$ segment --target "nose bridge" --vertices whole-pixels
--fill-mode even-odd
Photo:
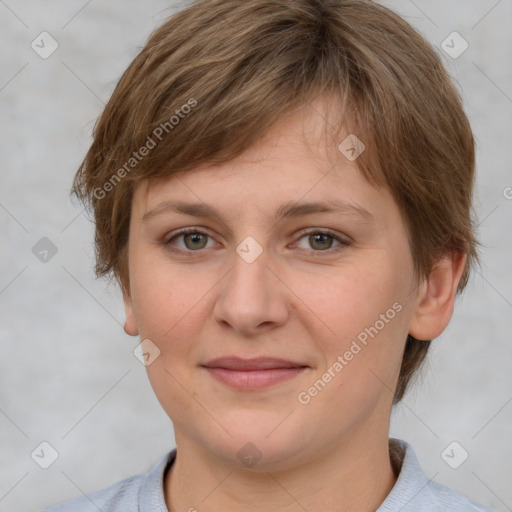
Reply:
[[[269,263],[267,253],[263,251],[263,248],[255,243],[253,240],[245,240],[236,247],[236,253],[233,258],[232,267],[232,271],[228,274],[227,285],[224,291],[226,298],[233,300],[245,310],[255,310],[264,304],[268,294],[269,276],[270,272],[266,265]]]
[[[286,299],[275,275],[268,267],[270,263],[267,251],[251,237],[247,237],[237,247],[232,260],[232,269],[223,280],[215,308],[215,316],[217,321],[226,323],[238,331],[250,331],[262,325],[278,324],[284,321],[287,313]]]

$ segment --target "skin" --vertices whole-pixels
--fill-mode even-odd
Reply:
[[[327,136],[325,118],[332,110],[324,97],[283,118],[257,144],[236,159],[216,166],[204,165],[182,175],[175,175],[155,185],[140,184],[134,194],[128,247],[129,274],[125,289],[126,333],[154,342],[161,353],[146,369],[157,398],[173,422],[178,456],[164,483],[166,503],[170,511],[304,511],[375,511],[397,481],[389,460],[388,441],[391,407],[407,333],[419,339],[433,339],[444,330],[452,314],[456,288],[466,260],[461,255],[446,255],[420,285],[414,272],[405,224],[388,189],[372,187],[361,175],[356,165],[337,150],[338,142]],[[296,377],[261,390],[236,390],[216,380],[201,365],[214,358],[233,355],[248,358],[263,356],[291,359],[309,367]],[[298,401],[298,394],[309,389],[349,349],[356,336],[372,325],[395,304],[402,308],[306,405]],[[337,199],[368,211],[366,215],[348,208],[335,212],[313,213],[274,221],[275,213],[284,202],[323,202]],[[221,219],[177,213],[161,205],[174,200],[207,204],[219,211]],[[250,264],[235,249],[249,236],[254,238],[264,251]],[[262,456],[253,467],[244,466],[237,455],[250,441]],[[179,235],[177,231],[188,226],[208,236]],[[310,235],[327,231],[333,238]]]

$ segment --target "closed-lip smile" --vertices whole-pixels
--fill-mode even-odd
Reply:
[[[221,368],[233,370],[247,370],[245,371],[272,369],[279,368],[289,368],[306,367],[307,365],[283,359],[263,357],[251,358],[246,359],[235,356],[231,356],[227,357],[223,357],[212,360],[201,366],[212,368]]]
[[[242,390],[250,390],[261,389],[276,384],[294,377],[305,371],[309,366],[301,363],[279,358],[260,357],[244,359],[237,356],[231,356],[213,359],[202,365],[214,378],[232,387]]]

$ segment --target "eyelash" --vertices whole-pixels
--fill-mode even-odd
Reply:
[[[325,250],[303,249],[303,251],[307,251],[316,257],[318,256],[329,255],[342,249],[350,245],[350,242],[333,233],[330,229],[313,229],[309,228],[300,232],[300,237],[296,240],[299,241],[307,235],[326,235],[332,238],[340,244]],[[210,238],[214,238],[206,232],[199,229],[191,227],[180,230],[170,238],[163,242],[167,250],[173,253],[181,255],[189,255],[195,253],[200,253],[204,249],[192,250],[187,250],[176,248],[171,246],[171,242],[181,236],[191,233],[205,235]]]

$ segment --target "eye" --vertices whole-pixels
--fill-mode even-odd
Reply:
[[[183,229],[169,237],[164,243],[167,250],[179,254],[189,254],[193,252],[199,252],[203,249],[211,248],[215,246],[215,242],[210,235],[196,228],[191,227]],[[295,247],[315,253],[333,252],[349,245],[349,241],[343,239],[341,236],[333,234],[326,230],[314,229],[316,230],[303,231],[302,235],[294,245]]]
[[[327,231],[317,230],[313,231],[309,231],[302,236],[297,243],[300,248],[308,250],[312,249],[316,252],[323,252],[342,247],[348,245],[348,242],[333,234]],[[301,245],[301,240],[305,240],[305,243],[308,247]]]
[[[179,253],[188,252],[194,252],[203,249],[212,247],[212,245],[208,246],[208,239],[211,238],[208,234],[193,228],[189,228],[182,230],[167,240],[165,244],[170,251]],[[181,239],[182,243],[177,243]]]

